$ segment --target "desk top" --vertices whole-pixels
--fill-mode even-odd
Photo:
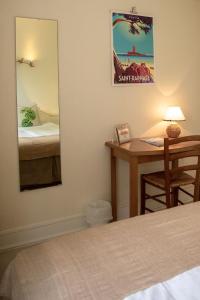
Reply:
[[[144,156],[149,155],[147,156],[156,155],[163,155],[164,153],[164,149],[163,145],[162,147],[155,146],[144,141],[138,138],[132,138],[130,142],[122,144],[117,143],[119,142],[115,142],[109,141],[104,144],[110,148],[114,149],[132,156]],[[195,142],[186,142],[171,146],[170,149],[174,150],[173,151],[173,152],[177,152],[182,148],[187,148],[188,151],[191,147],[191,149],[195,146],[200,146],[199,141]]]

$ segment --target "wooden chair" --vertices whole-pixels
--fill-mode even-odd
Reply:
[[[200,135],[191,136],[183,137],[172,139],[164,138],[164,171],[141,175],[141,214],[145,214],[145,210],[152,212],[154,211],[146,207],[146,202],[148,199],[152,199],[164,205],[168,208],[179,205],[184,203],[178,199],[179,190],[192,197],[194,202],[199,200],[200,182]],[[150,195],[146,193],[146,184],[151,185],[160,189],[165,192],[155,195]],[[179,165],[181,159],[188,158],[197,157],[197,163],[193,164],[186,164],[185,159],[183,164]],[[182,186],[188,185],[193,183],[194,187],[194,195],[183,189]],[[195,176],[190,175],[185,171],[195,171]],[[158,198],[166,196],[166,202]]]

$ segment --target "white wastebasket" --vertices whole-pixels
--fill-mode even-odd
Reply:
[[[91,227],[102,224],[105,224],[109,222],[113,219],[112,215],[112,211],[110,202],[103,200],[97,200],[89,203],[86,209],[86,220],[89,226]]]

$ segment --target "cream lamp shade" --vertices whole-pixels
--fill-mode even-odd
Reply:
[[[177,121],[184,121],[185,119],[185,117],[180,107],[178,106],[169,106],[166,111],[164,116],[164,120],[167,121],[171,121],[170,125],[166,128],[166,131],[169,138],[176,138],[180,135],[181,131],[180,127],[179,126],[176,122]]]
[[[166,111],[164,116],[164,120],[167,121],[184,121],[185,119],[185,117],[180,107],[178,106],[169,106]]]

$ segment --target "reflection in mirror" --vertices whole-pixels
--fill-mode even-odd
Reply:
[[[60,138],[59,131],[59,116],[58,93],[58,56],[57,33],[57,21],[53,20],[47,20],[24,18],[16,17],[16,57],[17,105],[18,127],[19,162],[20,178],[20,190],[32,189],[51,186],[61,184]]]

